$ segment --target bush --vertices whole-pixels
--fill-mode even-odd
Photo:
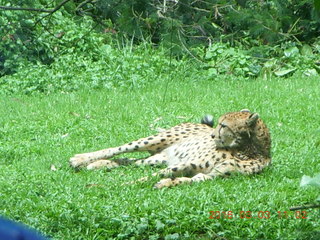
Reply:
[[[84,87],[89,88],[105,88],[109,89],[121,87],[130,88],[144,86],[150,82],[165,80],[170,76],[166,74],[174,68],[178,69],[182,64],[175,60],[170,61],[164,50],[159,49],[155,50],[146,45],[134,48],[127,47],[122,49],[111,47],[110,45],[101,43],[100,47],[95,50],[101,54],[94,57],[83,54],[71,54],[63,55],[56,59],[50,66],[42,64],[36,64],[24,69],[13,75],[0,78],[0,89],[7,94],[14,93],[32,94],[33,93],[48,93],[60,91],[67,92],[74,91]]]
[[[105,44],[113,45],[112,41],[120,42],[124,39],[132,39],[133,43],[151,42],[160,45],[169,46],[174,54],[181,57],[186,50],[189,54],[191,48],[213,45],[214,42],[229,42],[233,47],[239,43],[244,46],[261,45],[276,46],[286,41],[313,44],[318,35],[320,17],[316,6],[317,1],[309,0],[300,1],[296,0],[288,1],[279,0],[255,1],[246,0],[236,1],[215,0],[211,1],[188,1],[184,0],[176,1],[148,1],[144,0],[124,1],[119,0],[105,1],[86,1],[78,0],[68,2],[60,9],[52,14],[26,11],[2,11],[0,18],[1,29],[0,56],[0,76],[14,73],[31,64],[44,64],[49,65],[54,62],[56,58],[64,54],[72,54],[80,52],[84,52],[94,58],[98,53],[101,38]],[[9,6],[29,7],[39,9],[52,9],[62,1],[52,1],[48,3],[42,0],[30,1],[13,0],[4,5]],[[247,75],[256,75],[257,69],[245,70]],[[238,69],[237,63],[231,71]]]

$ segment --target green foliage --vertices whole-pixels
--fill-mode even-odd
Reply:
[[[169,71],[173,68],[180,69],[181,63],[175,60],[171,61],[166,57],[164,50],[154,50],[148,46],[141,46],[134,49],[129,47],[120,50],[112,47],[110,45],[99,42],[96,47],[95,52],[91,52],[91,57],[84,54],[79,55],[77,54],[64,55],[58,58],[49,66],[41,64],[31,66],[20,71],[13,75],[0,78],[0,88],[3,92],[8,94],[17,92],[25,94],[39,93],[39,92],[48,94],[54,92],[68,92],[77,90],[82,88],[93,89],[99,88],[112,89],[121,87],[130,88],[142,87],[151,82],[159,81],[165,81],[162,77],[163,73]],[[85,45],[81,48],[86,52]],[[69,48],[71,52],[74,49]],[[73,51],[79,51],[78,49]]]
[[[232,47],[228,44],[219,43],[213,44],[204,51],[199,48],[191,49],[195,55],[204,56],[199,62],[190,58],[178,59],[171,58],[166,50],[162,48],[155,48],[148,44],[137,46],[125,44],[129,47],[114,47],[106,43],[106,38],[96,36],[94,42],[88,39],[71,46],[65,47],[60,50],[69,52],[55,58],[54,62],[49,65],[38,63],[21,69],[18,73],[0,78],[0,90],[6,94],[19,93],[26,94],[62,92],[71,92],[84,88],[91,89],[140,88],[155,82],[164,82],[177,81],[176,71],[180,72],[186,81],[199,81],[203,78],[220,79],[228,77],[251,78],[262,78],[267,79],[273,76],[282,77],[287,77],[293,74],[303,75],[305,77],[318,76],[320,72],[318,59],[320,46],[316,44],[312,46],[306,45],[299,46],[294,43],[288,43],[273,47],[258,47],[247,49],[240,47]],[[77,41],[70,38],[70,42]],[[167,71],[172,75],[166,75]],[[90,48],[95,49],[90,52]]]
[[[320,53],[319,50],[319,42],[317,42],[312,46],[305,44],[301,45],[291,42],[287,42],[278,46],[277,46],[272,49],[271,55],[276,56],[268,59],[267,61],[261,62],[263,63],[260,74],[265,78],[273,74],[279,77],[287,76],[295,72],[301,73],[305,76],[316,76],[320,74],[320,67],[318,59]]]
[[[186,0],[176,1],[156,1],[152,2],[140,0],[120,3],[118,0],[112,1],[98,1],[94,8],[90,9],[92,15],[98,16],[102,19],[111,19],[115,27],[119,32],[134,36],[137,40],[142,41],[150,37],[155,43],[173,37],[168,37],[172,31],[175,36],[173,40],[179,45],[186,43],[191,46],[207,43],[208,39],[224,39],[229,41],[240,40],[246,37],[257,39],[263,43],[269,43],[273,44],[285,40],[289,40],[310,41],[318,36],[319,26],[319,16],[316,9],[316,3],[312,0],[306,0],[302,1],[296,0],[286,1],[282,0],[254,1],[249,0],[241,1],[210,0],[202,1],[195,1],[191,2]]]
[[[30,65],[41,64],[50,65],[63,55],[69,54],[84,55],[94,61],[98,58],[100,46],[106,44],[113,46],[117,44],[122,45],[123,39],[131,39],[133,44],[150,42],[170,48],[175,57],[181,57],[192,49],[204,46],[212,47],[217,42],[228,42],[233,47],[239,44],[247,47],[268,45],[265,50],[270,46],[278,46],[287,41],[294,42],[300,46],[306,43],[311,46],[317,40],[319,29],[319,15],[316,9],[317,1],[309,0],[300,1],[296,0],[286,1],[281,0],[255,1],[233,1],[217,0],[195,1],[191,2],[186,0],[178,1],[147,1],[143,0],[127,1],[116,0],[108,1],[70,1],[57,11],[51,14],[44,12],[17,11],[1,10],[0,21],[1,28],[0,37],[0,76],[11,74]],[[257,76],[261,65],[242,52],[228,54],[241,55],[242,59],[231,64],[231,70],[222,70],[217,72],[230,72],[246,76]],[[60,1],[1,1],[1,5],[26,7],[46,10],[55,8]],[[289,70],[280,71],[280,75],[285,74],[292,68],[288,66]],[[314,67],[308,69],[314,74]]]
[[[39,26],[35,26],[35,22],[37,19],[31,12],[23,11],[7,11],[1,10],[0,19],[0,61],[0,76],[13,73],[24,67],[29,65],[29,62],[34,63],[38,61],[47,64],[51,63],[53,60],[48,51],[47,47],[48,41],[43,42],[42,39],[38,39],[38,32]],[[14,5],[12,6],[31,7],[41,7],[38,1],[22,1],[25,3],[21,5],[21,1],[16,0],[11,2],[7,6]],[[42,27],[41,32],[44,31]]]
[[[239,48],[235,48],[231,47],[226,44],[217,43],[210,46],[206,52],[205,59],[207,62],[209,68],[208,72],[211,77],[215,77],[221,74],[232,75],[242,77],[255,77],[259,75],[261,68],[257,59],[249,55],[248,52],[243,50]]]
[[[306,44],[302,45],[299,45],[293,42],[287,42],[278,46],[270,47],[264,46],[252,47],[249,49],[240,46],[235,48],[227,44],[219,43],[212,44],[205,52],[204,60],[207,64],[206,68],[210,76],[215,77],[222,75],[230,75],[247,78],[258,77],[268,78],[273,75],[280,77],[285,77],[295,72],[307,76],[318,76],[320,72],[320,67],[318,59],[320,54],[319,49],[319,43],[315,43],[312,47]],[[197,49],[199,56],[201,51],[202,50]]]

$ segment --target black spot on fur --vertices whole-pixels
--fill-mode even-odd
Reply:
[[[226,158],[226,154],[224,152],[222,155],[223,160],[224,159]]]
[[[220,162],[220,158],[216,158],[217,163],[219,160]]]
[[[168,136],[167,134],[167,137],[171,137],[173,136],[169,134]]]
[[[209,161],[208,160],[205,164],[205,166],[207,169],[210,165]]]
[[[198,168],[197,167],[195,164],[191,163],[192,168],[194,169]]]
[[[162,139],[159,141],[163,142],[167,140],[166,139]]]
[[[173,168],[172,167],[172,171],[176,172],[178,169],[177,167]]]
[[[148,141],[144,141],[144,143],[146,146],[149,142]]]
[[[225,174],[224,172],[224,175],[229,176],[232,174],[230,172],[226,172]]]
[[[153,140],[153,137],[149,137],[148,140]]]
[[[129,143],[128,144],[128,145],[132,145],[134,143],[131,142]]]
[[[135,150],[140,148],[139,147],[138,145],[137,145],[136,144],[134,148]]]

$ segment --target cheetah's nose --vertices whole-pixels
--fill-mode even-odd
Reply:
[[[212,136],[210,137],[215,138],[215,134],[214,133],[210,135]]]

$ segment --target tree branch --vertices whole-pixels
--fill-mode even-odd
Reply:
[[[71,0],[64,0],[53,9],[42,9],[30,8],[18,7],[4,6],[0,6],[0,9],[4,10],[17,11],[25,11],[42,12],[49,13],[48,15],[53,13],[57,11],[65,4]]]
[[[16,7],[4,6],[0,6],[0,9],[4,10],[17,11],[29,11],[40,12],[44,12],[49,13],[53,11],[51,10],[42,9],[28,8]]]
[[[290,211],[300,210],[303,209],[316,208],[320,208],[320,204],[311,204],[307,205],[299,206],[292,207],[291,206]]]

